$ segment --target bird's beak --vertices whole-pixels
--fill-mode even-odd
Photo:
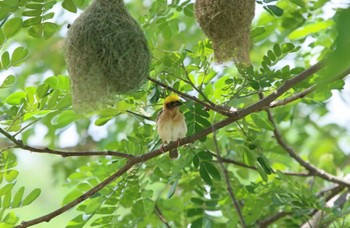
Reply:
[[[180,101],[176,101],[175,104],[175,106],[179,106],[183,104],[184,103]]]

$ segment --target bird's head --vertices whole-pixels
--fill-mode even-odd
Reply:
[[[180,99],[178,95],[174,94],[170,94],[172,95],[167,96],[164,101],[163,106],[164,108],[169,109],[170,109],[170,110],[183,104]]]

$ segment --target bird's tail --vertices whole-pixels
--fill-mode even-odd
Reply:
[[[172,149],[174,150],[170,150],[169,153],[169,157],[172,159],[176,159],[178,156],[178,150],[176,149]]]

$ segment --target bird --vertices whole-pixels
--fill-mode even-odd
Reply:
[[[185,137],[187,133],[187,125],[183,114],[178,107],[183,104],[177,94],[171,94],[164,99],[163,106],[162,110],[159,112],[156,123],[157,123],[157,129],[159,136],[163,142],[161,148],[162,150],[165,143],[176,142],[180,143],[180,139]],[[175,159],[178,157],[178,153],[177,149],[172,149],[169,153],[170,158]]]

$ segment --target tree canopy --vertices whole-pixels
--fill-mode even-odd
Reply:
[[[127,94],[114,96],[112,101],[96,111],[87,113],[77,112],[72,106],[71,82],[64,57],[65,39],[71,23],[91,4],[90,0],[2,0],[0,6],[0,227],[28,227],[38,224],[49,225],[63,215],[67,219],[65,227],[215,227],[320,227],[332,224],[336,227],[350,227],[350,204],[347,200],[350,183],[349,142],[349,128],[331,119],[328,103],[337,91],[343,95],[346,78],[350,73],[350,4],[327,0],[268,0],[256,1],[255,15],[250,32],[250,64],[244,66],[231,62],[215,63],[212,43],[204,34],[196,21],[193,1],[165,0],[143,1],[131,0],[125,1],[127,9],[143,30],[152,56],[149,75],[138,90]],[[185,116],[188,130],[187,136],[180,141],[167,144],[162,149],[155,122],[164,98],[171,93],[177,93],[185,102],[181,109]],[[68,191],[55,196],[56,209],[50,211],[40,210],[40,216],[30,216],[22,209],[33,210],[43,204],[54,186],[41,186],[41,177],[20,171],[19,160],[25,155],[25,159],[36,154],[44,157],[43,163],[55,156],[49,177],[59,185],[64,184]],[[170,159],[166,152],[177,147],[181,156],[175,160]],[[33,165],[31,169],[42,169]]]

